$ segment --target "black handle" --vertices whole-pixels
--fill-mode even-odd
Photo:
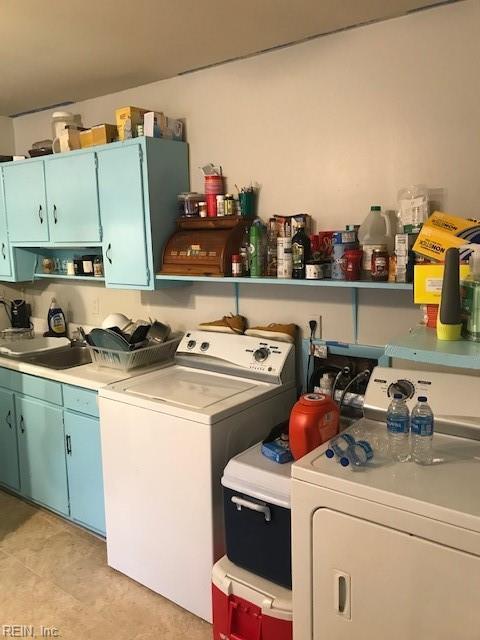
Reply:
[[[110,255],[109,255],[111,251],[111,243],[109,243],[106,252],[106,256],[110,264],[112,264],[112,260]]]
[[[9,410],[5,419],[7,424],[8,425],[10,429],[12,429],[11,414],[11,410]]]
[[[21,433],[25,433],[25,429],[24,418],[22,414],[20,417],[20,427]]]
[[[1,247],[2,256],[4,260],[6,259],[5,244],[3,241]]]
[[[71,444],[71,437],[70,435],[66,435],[66,448],[67,454],[71,455],[72,451]]]
[[[57,209],[55,203],[53,206],[53,210],[54,224],[57,224],[58,220],[57,215]]]
[[[40,220],[40,223],[43,224],[43,212],[42,205],[39,205],[38,215]]]

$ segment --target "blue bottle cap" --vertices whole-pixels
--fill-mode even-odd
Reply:
[[[330,459],[332,459],[333,458],[335,454],[333,450],[331,449],[327,449],[325,452],[326,457]]]
[[[347,467],[350,463],[348,458],[347,457],[343,457],[340,459],[340,463],[343,467]]]
[[[417,398],[418,402],[427,402],[427,397],[425,396],[420,396]]]

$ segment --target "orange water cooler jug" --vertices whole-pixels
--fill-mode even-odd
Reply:
[[[331,397],[320,393],[309,393],[302,396],[294,406],[291,412],[289,422],[289,442],[293,457],[297,460],[336,435],[339,429],[339,409]]]

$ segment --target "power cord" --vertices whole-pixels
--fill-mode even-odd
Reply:
[[[307,362],[306,381],[306,388],[308,392],[309,374],[312,361],[314,359],[315,349],[314,340],[317,327],[317,320],[310,320],[309,323],[310,332],[309,343],[309,354]]]

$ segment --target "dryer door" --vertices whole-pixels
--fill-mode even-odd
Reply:
[[[460,551],[348,515],[326,509],[318,509],[313,516],[313,640],[386,640],[415,640],[419,638],[430,640],[478,640],[480,624],[480,608],[478,604],[480,589],[480,558]]]

